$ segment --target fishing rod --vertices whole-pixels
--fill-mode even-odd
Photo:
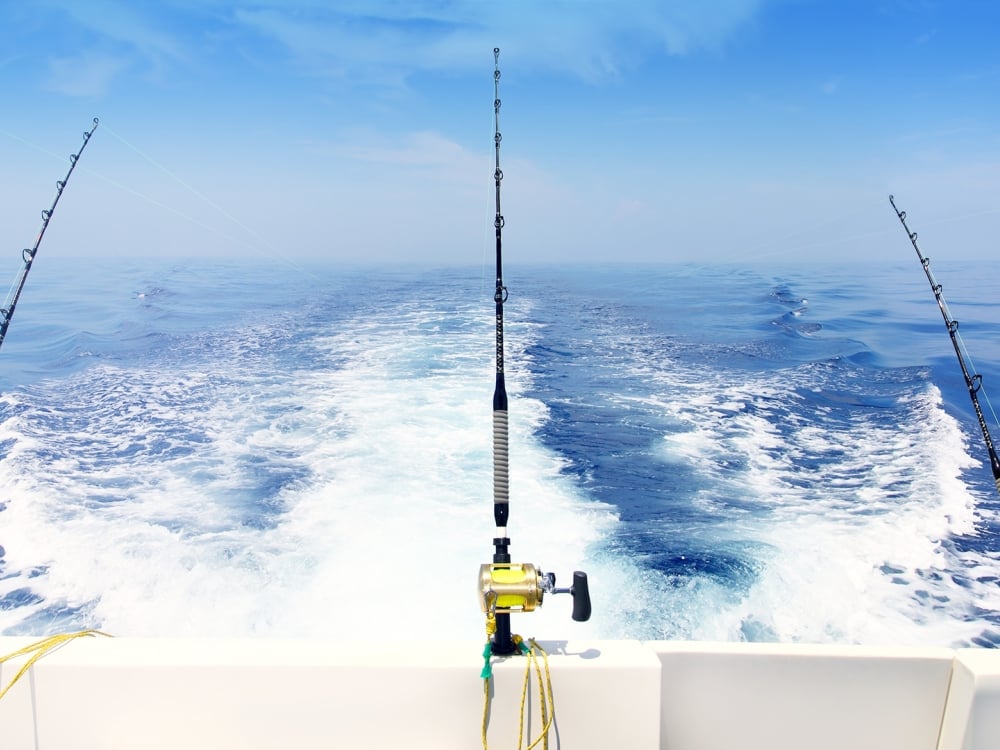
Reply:
[[[1000,463],[977,395],[982,386],[982,377],[979,373],[970,375],[970,370],[974,370],[971,361],[963,350],[963,344],[958,333],[959,323],[952,317],[942,293],[942,285],[938,283],[931,270],[929,258],[923,255],[917,243],[917,233],[910,230],[906,222],[906,212],[898,209],[894,201],[894,197],[890,194],[889,199],[920,260],[941,312],[958,360],[987,449],[994,481],[998,492],[1000,492]]]
[[[70,166],[64,178],[56,182],[57,193],[49,209],[42,211],[42,225],[32,248],[22,250],[23,265],[18,278],[4,305],[0,310],[0,347],[3,342],[35,257],[50,221],[61,196],[75,168],[82,153],[98,125],[99,121],[95,116],[91,129],[83,133],[83,143],[77,153],[70,155]]]
[[[496,283],[494,295],[496,327],[496,371],[493,401],[493,510],[495,526],[493,564],[483,564],[480,569],[480,589],[481,607],[487,615],[487,629],[490,633],[492,654],[500,655],[512,654],[518,649],[510,628],[510,613],[517,611],[529,612],[540,606],[545,593],[571,593],[574,602],[572,618],[578,621],[588,621],[591,611],[587,574],[581,571],[574,571],[572,588],[555,589],[555,574],[543,573],[533,565],[512,563],[509,551],[510,541],[507,530],[509,515],[508,407],[504,367],[504,304],[508,298],[508,291],[502,280],[502,230],[505,224],[501,209],[501,183],[503,175],[500,165],[500,146],[502,138],[499,125],[501,101],[499,95],[499,48],[494,48],[495,65],[494,78],[495,217],[494,221],[496,245]]]

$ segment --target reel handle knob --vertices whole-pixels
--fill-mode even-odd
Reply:
[[[587,574],[582,571],[574,571],[573,576],[573,583],[570,589],[573,599],[573,604],[572,619],[575,621],[584,622],[590,619],[592,609]]]

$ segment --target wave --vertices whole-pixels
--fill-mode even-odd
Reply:
[[[493,322],[489,291],[478,272],[253,271],[171,265],[123,270],[105,282],[128,293],[88,296],[76,321],[63,319],[56,299],[41,326],[61,321],[38,351],[16,347],[0,401],[0,632],[40,634],[84,626],[133,635],[249,635],[465,638],[483,634],[473,577],[492,552],[491,429]],[[970,431],[931,362],[912,358],[911,320],[882,315],[885,332],[871,342],[870,297],[824,273],[664,269],[533,269],[509,274],[507,357],[511,412],[512,555],[567,577],[574,568],[590,572],[595,615],[589,624],[569,623],[569,603],[557,598],[513,623],[535,635],[997,645],[998,509],[981,479]],[[81,330],[102,331],[105,356],[70,362]]]

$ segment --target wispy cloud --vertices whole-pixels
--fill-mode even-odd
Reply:
[[[641,215],[647,211],[649,207],[645,201],[631,198],[620,198],[612,213],[612,218],[617,221],[627,221]]]
[[[431,132],[410,133],[391,143],[356,142],[348,145],[338,145],[333,148],[334,154],[351,160],[372,164],[379,164],[434,172],[439,179],[446,179],[450,182],[478,185],[483,184],[483,175],[487,175],[489,165],[483,153],[473,153],[459,144],[439,134]]]
[[[385,77],[392,80],[419,70],[464,69],[482,65],[483,50],[498,44],[518,59],[523,66],[569,74],[589,80],[607,78],[638,64],[648,54],[682,55],[723,46],[760,8],[766,0],[719,0],[710,4],[695,0],[676,0],[668,4],[655,0],[625,0],[615,3],[583,3],[576,0],[554,0],[542,3],[531,0],[513,0],[491,4],[470,0],[369,3],[340,3],[334,8],[306,0],[295,3],[263,2],[233,11],[233,21],[281,44],[292,58],[319,71],[370,78]]]
[[[88,0],[87,4],[72,0],[47,0],[46,5],[58,9],[80,27],[90,32],[96,41],[110,41],[149,60],[159,62],[176,61],[190,59],[190,53],[186,50],[190,42],[185,39],[183,19],[178,19],[166,9],[152,5],[132,3],[121,0]]]
[[[68,0],[40,0],[37,8],[42,27],[61,28],[60,44],[44,50],[53,55],[48,61],[48,76],[45,84],[50,90],[73,96],[102,96],[129,70],[135,70],[150,78],[165,76],[178,63],[191,64],[195,58],[190,49],[194,46],[186,33],[186,20],[175,15],[172,9],[159,5],[130,3],[123,0],[89,0],[85,3]]]
[[[263,67],[291,63],[303,73],[358,83],[402,87],[416,74],[431,71],[462,72],[482,68],[483,59],[496,44],[524,70],[553,72],[593,82],[612,80],[657,55],[686,55],[723,48],[766,4],[781,0],[671,0],[621,0],[611,3],[571,0],[506,0],[500,4],[475,0],[343,0],[337,3],[315,0],[167,0],[150,4],[113,0],[40,0],[40,7],[74,26],[78,33],[64,35],[76,46],[64,48],[63,58],[93,54],[115,54],[148,74],[166,74],[179,64],[188,68],[219,61],[211,56],[252,54]]]
[[[339,147],[338,151],[343,155],[356,160],[379,163],[387,163],[411,166],[425,166],[453,162],[457,159],[463,158],[469,153],[458,144],[435,133],[421,132],[408,135],[404,143],[386,146],[379,146],[368,144],[359,144]]]
[[[821,89],[824,94],[831,95],[835,94],[839,89],[843,79],[839,76],[834,76],[829,78],[821,84]]]
[[[698,123],[703,117],[697,115],[663,111],[654,107],[631,107],[622,114],[628,121],[668,125],[685,125]]]
[[[126,67],[127,63],[119,58],[88,53],[78,56],[53,58],[49,60],[47,85],[50,90],[76,97],[89,97],[102,96],[108,91],[114,78]]]

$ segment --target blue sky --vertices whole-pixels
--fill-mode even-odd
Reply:
[[[923,251],[934,259],[996,258],[1000,192],[1000,4],[990,0],[561,0],[229,1],[0,0],[0,239],[16,267],[19,248],[31,244],[68,161],[95,115],[101,120],[48,232],[42,251],[54,255],[206,255],[479,264],[492,242],[493,46],[500,46],[504,237],[507,262],[625,260],[723,262],[909,259],[912,252],[887,200],[891,191],[920,235]]]

